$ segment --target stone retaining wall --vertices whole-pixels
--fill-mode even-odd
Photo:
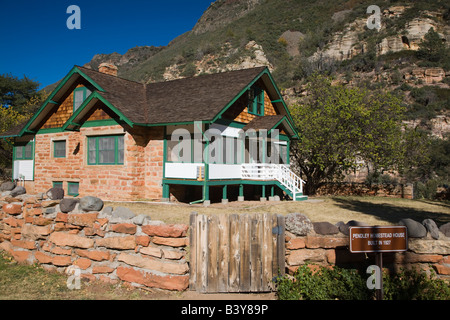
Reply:
[[[183,224],[166,224],[160,221],[153,221],[146,215],[136,215],[124,207],[103,207],[103,203],[99,198],[85,197],[81,199],[44,200],[36,196],[23,195],[16,198],[8,196],[0,197],[0,249],[9,253],[19,262],[41,264],[45,269],[65,272],[73,266],[80,268],[82,278],[115,283],[120,280],[130,283],[134,286],[183,291],[187,289],[189,284],[189,265],[187,261],[188,226]],[[359,254],[349,253],[348,226],[365,224],[354,221],[333,225],[327,222],[312,222],[304,215],[296,213],[286,215],[286,269],[291,274],[302,264],[314,264],[326,266],[340,266],[364,270],[370,265],[375,264],[374,254]],[[432,220],[427,219],[420,223],[407,219],[398,222],[407,226],[409,241],[407,253],[383,253],[384,266],[395,270],[404,267],[416,266],[426,270],[433,269],[440,278],[450,279],[450,222],[438,228]]]
[[[370,265],[375,264],[375,253],[350,253],[349,248],[349,227],[366,224],[350,220],[346,225],[342,222],[336,225],[326,222],[312,223],[306,216],[299,214],[289,214],[286,218],[286,265],[288,273],[293,274],[300,265],[307,264],[326,266],[336,266],[360,269],[364,271]],[[397,253],[383,253],[383,266],[396,272],[402,268],[418,267],[426,271],[433,269],[439,278],[445,278],[450,280],[450,222],[438,228],[427,218],[422,224],[409,219],[400,220],[398,225],[406,225],[408,229],[408,251]]]
[[[144,215],[135,216],[129,209],[119,207],[114,209],[109,207],[94,211],[86,211],[78,201],[73,199],[55,200],[42,200],[34,196],[26,196],[23,200],[7,197],[0,201],[0,250],[5,250],[20,262],[39,263],[46,269],[64,272],[72,265],[80,268],[82,278],[97,279],[108,282],[126,281],[135,286],[142,286],[172,290],[184,290],[188,288],[189,278],[189,267],[186,259],[187,233],[188,225],[169,225],[159,221],[153,221]],[[92,203],[103,204],[99,198],[87,197]]]

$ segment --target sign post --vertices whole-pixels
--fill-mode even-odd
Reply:
[[[407,230],[406,226],[365,226],[361,227],[350,227],[350,252],[355,253],[376,253],[376,264],[380,271],[380,287],[377,288],[376,295],[377,300],[383,300],[383,286],[382,277],[383,259],[382,254],[385,252],[400,252],[407,251],[408,247],[407,234]]]

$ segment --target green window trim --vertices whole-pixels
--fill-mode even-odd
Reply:
[[[92,92],[88,89],[85,87],[78,87],[80,88],[76,88],[73,93],[73,111],[75,112],[83,103]]]
[[[66,140],[61,140],[57,141],[53,141],[53,157],[56,158],[66,158]]]
[[[63,189],[63,182],[61,181],[54,181],[52,184],[53,188],[59,188]]]
[[[14,160],[33,160],[34,158],[34,142],[32,141],[24,145],[22,145],[14,146]]]
[[[264,90],[256,86],[253,86],[249,91],[248,113],[251,114],[260,116],[264,116]]]
[[[110,136],[96,136],[88,137],[87,150],[87,165],[124,165],[124,135],[112,135]],[[106,139],[111,139],[110,142],[113,141],[113,146],[102,146],[102,141],[106,142],[105,138]],[[113,152],[113,157],[109,157],[115,160],[100,160],[107,155],[111,156]],[[102,156],[102,151],[104,153]],[[106,145],[109,143],[105,143]]]
[[[67,194],[71,196],[77,197],[79,194],[79,182],[68,182],[68,190]]]

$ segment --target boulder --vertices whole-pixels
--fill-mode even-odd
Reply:
[[[346,223],[340,222],[336,225],[339,229],[339,231],[346,235],[349,235],[349,228],[355,226],[368,226],[368,224],[366,223],[354,220],[351,220]]]
[[[448,223],[447,223],[441,226],[439,229],[446,237],[450,237],[450,222]]]
[[[59,200],[64,199],[64,189],[58,187],[54,187],[50,189],[46,192],[46,194],[47,198],[53,200]]]
[[[61,200],[60,204],[59,204],[61,212],[66,213],[68,213],[74,210],[76,206],[77,203],[79,203],[79,201],[78,199],[70,198],[66,198],[62,200]]]
[[[11,191],[10,195],[11,197],[15,197],[23,194],[26,194],[26,189],[22,186],[18,186],[16,187]]]
[[[150,221],[151,220],[150,216],[143,214],[139,214],[141,215],[138,215],[133,218],[132,217],[132,222],[137,225],[142,225],[146,223],[146,221]]]
[[[408,237],[415,238],[421,238],[426,237],[427,233],[427,230],[424,225],[412,219],[408,218],[399,221],[399,225],[402,225],[407,227],[408,235]]]
[[[135,217],[137,215],[130,210],[130,209],[124,207],[120,207],[120,206],[116,208],[115,208],[112,214],[112,216],[116,218],[127,219],[131,219]]]
[[[339,233],[339,228],[334,225],[328,222],[314,222],[313,224],[314,230],[317,234],[326,235],[336,234]]]
[[[304,236],[306,235],[313,230],[313,225],[311,221],[306,215],[299,213],[291,213],[287,215],[286,214],[285,221],[286,230],[298,236]]]
[[[12,191],[16,186],[16,184],[15,183],[11,181],[7,181],[7,182],[2,183],[0,187],[0,191]]]
[[[79,203],[81,209],[85,211],[100,211],[103,207],[104,204],[102,200],[96,197],[91,196],[82,197]]]
[[[434,220],[430,219],[425,219],[422,223],[425,227],[432,237],[432,238],[436,240],[439,239],[439,229],[437,225]]]
[[[112,208],[114,207],[108,206],[107,206],[103,208],[102,213],[103,216],[108,215],[112,215],[114,209]]]

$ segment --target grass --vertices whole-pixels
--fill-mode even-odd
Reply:
[[[178,223],[189,224],[189,216],[192,211],[201,214],[234,214],[266,212],[285,215],[289,213],[299,212],[308,216],[312,222],[327,221],[334,224],[340,221],[346,222],[350,220],[356,220],[375,225],[392,225],[404,218],[411,218],[420,222],[427,218],[433,219],[439,226],[450,221],[450,204],[443,202],[374,197],[319,197],[301,202],[295,202],[287,201],[262,203],[257,201],[231,202],[226,205],[216,203],[207,208],[200,204],[196,205],[190,205],[181,203],[169,204],[142,202],[111,202],[104,204],[113,207],[122,206],[130,209],[137,214],[147,214],[154,220],[161,220],[167,223]]]
[[[20,264],[13,260],[7,253],[0,251],[0,300],[117,300],[121,299],[132,300],[137,300],[150,299],[149,292],[141,290],[133,290],[121,284],[112,285],[99,282],[89,282],[82,280],[81,286],[81,290],[70,290],[67,286],[68,275],[55,272],[50,272],[37,265],[28,265]]]
[[[326,221],[333,223],[340,221],[358,220],[371,224],[387,225],[396,223],[403,218],[411,218],[418,221],[422,221],[427,218],[434,219],[439,226],[450,221],[450,204],[445,202],[439,202],[373,197],[318,197],[302,202],[292,202],[288,201],[263,203],[255,201],[237,202],[232,202],[227,205],[213,204],[207,208],[200,205],[148,203],[142,202],[128,203],[105,203],[114,207],[121,206],[127,207],[139,214],[143,213],[151,216],[152,220],[161,220],[167,223],[181,223],[188,224],[190,212],[196,211],[200,214],[234,214],[265,212],[284,214],[298,212],[306,214],[313,222]],[[182,293],[171,293],[159,290],[133,290],[121,283],[115,284],[82,281],[81,290],[71,290],[67,288],[67,275],[48,271],[37,265],[20,265],[4,252],[0,252],[0,300],[109,300],[202,299],[199,294],[189,291]],[[254,299],[272,299],[263,295],[250,297]],[[239,296],[233,299],[245,299],[245,297]]]

